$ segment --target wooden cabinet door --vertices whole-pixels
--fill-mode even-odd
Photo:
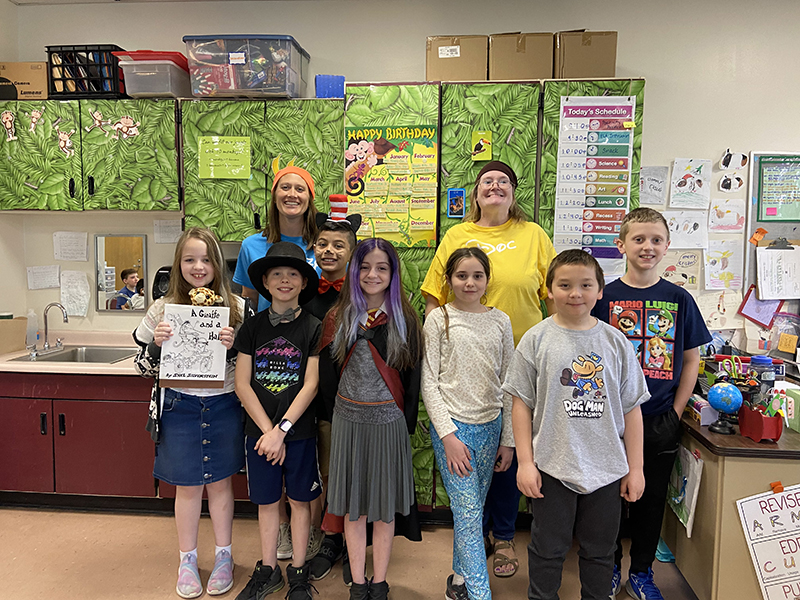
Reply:
[[[121,402],[66,400],[53,400],[53,406],[56,488],[58,493],[151,497],[155,495],[152,473],[154,457],[154,445],[144,427],[147,420],[148,403],[142,402]]]
[[[77,101],[7,101],[0,103],[0,196],[0,210],[18,209],[35,210],[83,210],[83,196],[80,183],[81,165],[81,134]]]
[[[80,113],[83,154],[83,184],[85,192],[84,209],[140,210],[179,210],[178,158],[176,140],[176,101],[167,99],[153,100],[81,100]]]
[[[0,438],[0,491],[54,492],[52,418],[52,400],[21,398],[0,398],[0,420],[3,424],[5,433]]]

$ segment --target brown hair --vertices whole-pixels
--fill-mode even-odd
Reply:
[[[267,223],[263,233],[269,243],[276,243],[281,241],[281,237],[279,217],[280,216],[275,199],[275,193],[279,184],[276,182],[271,193],[271,200],[267,214]],[[306,248],[310,249],[316,236],[317,231],[316,218],[317,210],[314,203],[314,197],[309,187],[307,190],[309,195],[308,206],[303,216],[303,228],[302,239],[307,244]]]
[[[490,278],[490,262],[485,252],[480,247],[464,247],[454,250],[448,258],[445,267],[444,278],[452,290],[451,280],[459,264],[465,259],[471,257],[476,258],[482,265],[487,281],[487,285]],[[445,331],[449,342],[449,317],[445,304],[439,307],[443,313],[445,325]]]
[[[122,270],[120,274],[120,277],[123,283],[124,283],[127,278],[131,275],[135,273],[139,273],[137,268],[128,268],[123,270]]]
[[[640,207],[631,211],[623,218],[620,229],[619,235],[619,239],[624,242],[629,230],[631,223],[659,223],[663,225],[666,231],[666,240],[670,241],[670,234],[668,225],[662,213],[650,208],[644,207]]]
[[[546,288],[551,291],[555,275],[555,272],[558,267],[576,264],[592,268],[594,269],[599,288],[602,292],[605,284],[604,273],[598,262],[593,256],[581,249],[570,249],[561,252],[553,259],[549,266],[546,276]]]
[[[182,277],[181,264],[183,250],[188,240],[193,239],[199,240],[206,244],[208,258],[214,271],[214,279],[208,287],[223,298],[223,306],[230,307],[230,326],[234,327],[243,321],[243,314],[238,302],[234,301],[230,286],[226,263],[216,236],[208,229],[197,227],[192,227],[183,232],[177,243],[166,298],[168,302],[180,304],[191,304],[189,292],[194,287]]]
[[[470,195],[470,203],[468,211],[464,218],[464,222],[476,222],[480,220],[481,216],[481,210],[477,200],[479,182],[475,184]],[[527,221],[527,216],[520,207],[516,201],[514,194],[516,187],[512,185],[512,202],[509,208],[509,220],[519,223]]]

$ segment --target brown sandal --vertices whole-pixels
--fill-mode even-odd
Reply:
[[[494,544],[493,573],[497,577],[511,577],[516,573],[519,567],[519,559],[516,557],[514,540],[507,541],[503,540],[496,540]],[[498,571],[498,569],[505,567],[510,564],[513,568],[509,571]],[[510,550],[513,557],[507,553],[500,552],[503,550]]]

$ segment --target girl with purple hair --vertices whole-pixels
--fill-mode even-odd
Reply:
[[[328,406],[333,405],[327,525],[343,517],[352,575],[351,600],[385,600],[389,589],[386,579],[395,529],[413,541],[421,539],[416,513],[409,435],[414,432],[417,418],[423,341],[420,322],[402,290],[399,258],[392,244],[380,238],[371,238],[359,243],[350,262],[346,279],[337,302],[325,318],[322,347],[330,353],[330,369],[323,369],[320,388]],[[373,579],[368,582],[365,578],[367,523],[373,524]]]

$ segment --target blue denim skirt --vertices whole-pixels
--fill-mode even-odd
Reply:
[[[244,411],[235,393],[231,393],[202,397],[177,392],[171,389],[165,389],[161,420],[161,441],[156,447],[156,456],[153,474],[155,478],[173,485],[194,486],[220,481],[238,472],[245,465],[244,438]]]

